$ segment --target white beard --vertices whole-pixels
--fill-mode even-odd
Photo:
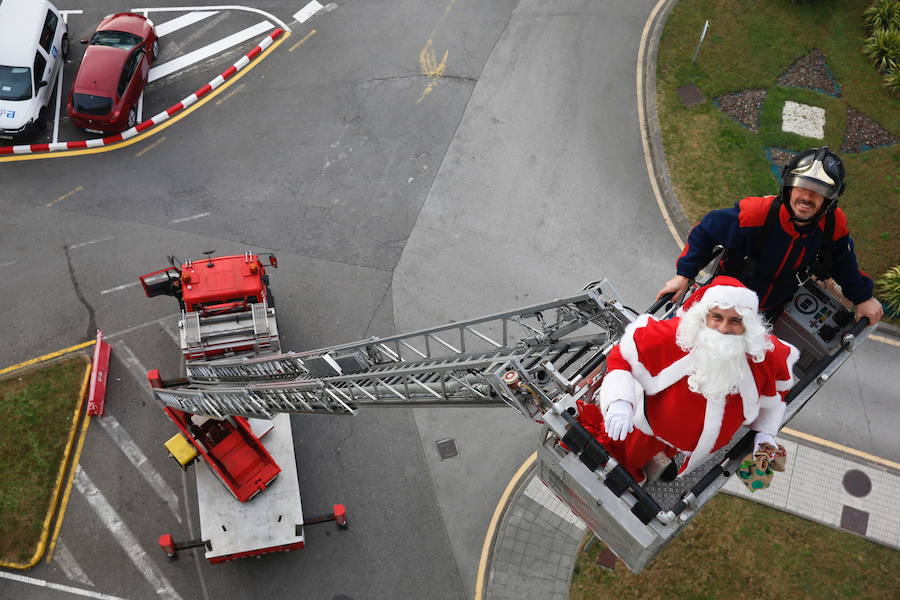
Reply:
[[[723,401],[726,395],[736,392],[736,386],[740,381],[742,373],[747,361],[746,352],[746,341],[743,335],[727,335],[704,326],[697,334],[694,345],[689,352],[690,362],[688,385],[691,391],[701,394],[710,401]]]

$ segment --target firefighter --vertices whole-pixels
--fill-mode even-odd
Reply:
[[[873,280],[859,269],[847,225],[847,217],[836,204],[845,187],[845,171],[840,158],[825,147],[805,150],[794,157],[783,169],[781,190],[778,196],[748,197],[737,202],[734,207],[710,211],[690,233],[687,243],[676,262],[676,275],[658,292],[657,299],[671,292],[678,301],[701,269],[711,260],[715,246],[722,246],[727,250],[718,272],[736,277],[760,296],[760,309],[769,321],[774,319],[810,273],[820,278],[832,277],[841,285],[844,296],[855,303],[855,318],[868,317],[871,325],[877,323],[883,314],[882,305],[873,296]]]

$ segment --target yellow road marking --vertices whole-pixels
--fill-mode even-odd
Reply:
[[[46,207],[50,207],[59,202],[68,198],[84,189],[83,186],[79,186],[72,190],[66,193],[54,200],[46,204]]]
[[[136,158],[141,156],[150,150],[158,146],[166,140],[166,136],[162,136],[160,139],[154,142],[146,147],[135,154]]]
[[[796,437],[824,446],[886,466],[890,468],[900,470],[900,463],[896,462],[859,450],[792,429],[784,427],[780,432]]]
[[[76,345],[35,358],[10,366],[0,369],[0,375],[22,368],[61,356],[95,344],[97,340],[91,340],[91,341]]]
[[[309,32],[301,39],[291,46],[288,51],[292,52],[305,42],[308,39],[318,31],[314,29]]]
[[[890,345],[900,347],[900,341],[895,340],[881,335],[870,334],[868,339],[869,339]]]
[[[418,100],[417,105],[432,91],[438,80],[444,73],[446,66],[448,55],[448,50],[445,51],[440,62],[437,62],[435,53],[432,47],[433,40],[429,38],[426,44],[419,53],[419,61],[422,74],[433,79],[427,86]]]
[[[217,100],[215,104],[218,106],[232,97],[243,89],[247,85],[243,83],[236,87],[231,91],[227,94],[226,94],[221,98]]]
[[[64,488],[64,493],[57,512],[56,520],[46,557],[46,563],[51,562],[69,498],[75,473],[80,461],[80,458],[86,437],[88,426],[91,420],[85,410],[85,402],[87,398],[88,388],[92,366],[91,362],[88,362],[85,378],[82,385],[81,399],[74,412],[72,434],[74,434],[78,418],[82,417],[81,429],[71,463],[69,459],[73,444],[73,440],[70,433],[70,439],[67,445],[63,465],[69,464],[69,471]]]
[[[497,528],[509,498],[519,481],[537,459],[537,453],[533,452],[519,468],[507,485],[496,506],[487,530],[480,557],[475,586],[475,600],[482,600],[488,558]]]
[[[163,123],[143,132],[132,138],[113,145],[99,147],[47,153],[15,155],[0,157],[0,163],[76,156],[101,153],[126,147],[139,142],[162,131],[188,115],[216,97],[261,62],[291,35],[291,31],[286,31],[276,41],[245,67],[216,89],[209,93],[196,103],[180,112]]]

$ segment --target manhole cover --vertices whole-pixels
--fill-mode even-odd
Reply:
[[[872,486],[872,482],[868,475],[858,469],[853,469],[846,472],[843,478],[843,485],[848,493],[856,497],[865,497],[871,492]]]
[[[691,107],[705,101],[705,97],[695,84],[688,84],[678,88],[676,90],[680,98],[686,107]]]
[[[458,456],[458,450],[454,439],[444,439],[436,442],[436,444],[441,460],[452,458]]]

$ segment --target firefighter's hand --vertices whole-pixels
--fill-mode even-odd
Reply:
[[[855,319],[858,320],[863,317],[868,317],[870,325],[874,325],[879,322],[884,313],[882,305],[877,299],[873,297],[857,305],[855,309]]]
[[[670,302],[677,302],[683,295],[690,285],[690,279],[681,275],[677,275],[669,280],[659,292],[656,297],[657,301],[669,292],[674,294]]]
[[[607,409],[604,423],[606,431],[610,438],[615,441],[624,440],[628,433],[632,431],[634,427],[633,422],[634,409],[630,402],[623,400],[616,400],[611,403]]]

